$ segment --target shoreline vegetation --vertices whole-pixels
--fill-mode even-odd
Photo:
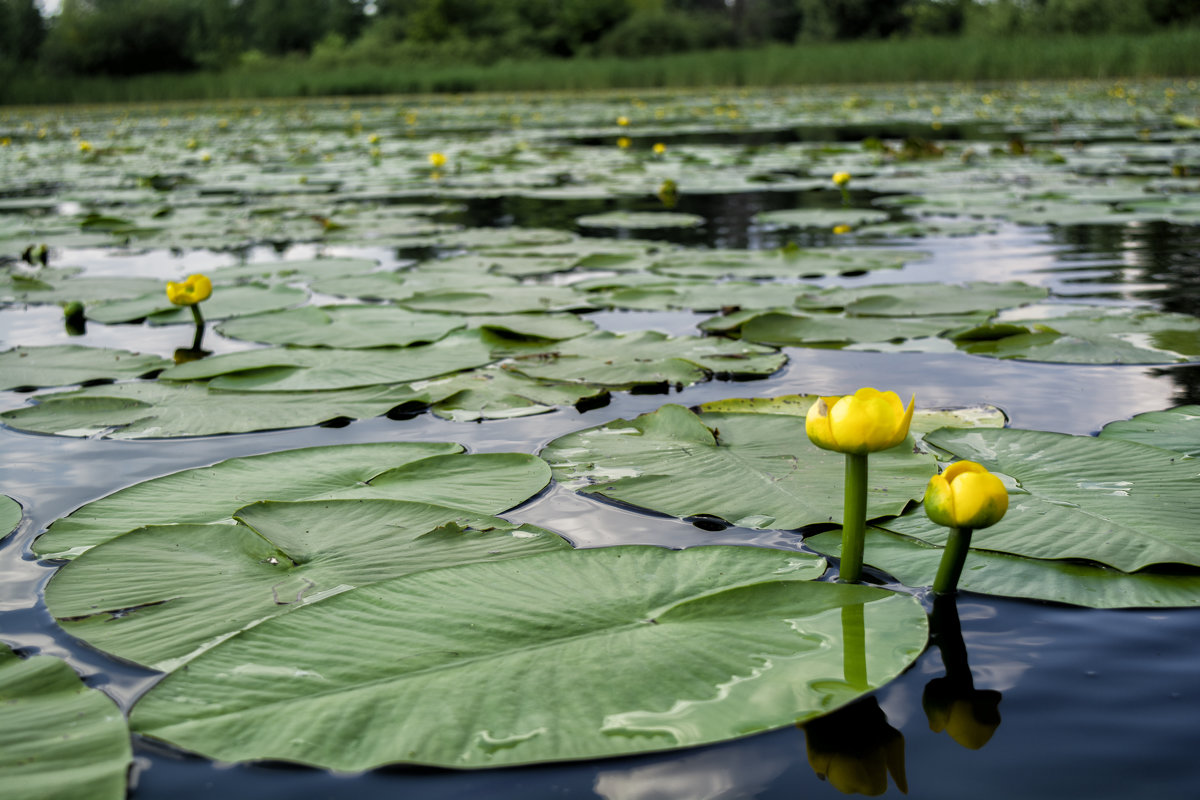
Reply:
[[[1015,81],[1020,80],[1192,78],[1200,74],[1200,28],[1183,28],[1138,34],[1028,35],[1001,38],[951,37],[842,41],[684,52],[650,57],[589,57],[501,60],[487,65],[361,60],[349,52],[315,52],[309,56],[260,57],[225,70],[127,76],[49,76],[34,74],[0,76],[0,105],[90,104],[200,100],[205,101],[301,97],[504,92],[795,86],[866,83]]]

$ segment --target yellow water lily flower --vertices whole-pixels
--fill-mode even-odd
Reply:
[[[906,409],[896,392],[882,392],[870,387],[862,387],[852,395],[843,396],[821,397],[809,410],[806,417],[806,432],[812,442],[822,449],[851,454],[864,454],[887,449],[902,443],[907,436],[914,408],[915,398],[911,399]]]
[[[78,143],[78,147],[80,152],[86,154],[92,152],[93,146],[87,140],[83,140]]]
[[[997,523],[1006,513],[1008,506],[1008,493],[1002,481],[978,463],[967,461],[959,461],[951,465],[942,473],[931,478],[924,497],[924,506],[929,519],[940,525],[955,528],[981,529]]]
[[[631,140],[627,137],[619,137],[617,140],[617,146],[622,149],[628,149],[631,145]]]
[[[653,145],[652,150],[655,155],[660,156],[665,154],[667,148],[665,144],[661,142],[658,142]]]
[[[207,276],[200,274],[192,274],[184,282],[168,282],[166,289],[167,298],[173,305],[192,306],[210,297],[212,290],[211,280]]]
[[[850,233],[853,229],[850,225],[844,224],[840,224],[832,227],[832,233],[836,235],[841,235]]]
[[[840,188],[844,187],[850,182],[851,178],[850,173],[844,171],[834,172],[831,179],[833,183]]]
[[[616,122],[618,126],[625,127],[629,126],[630,122],[629,117],[623,116],[618,116]]]
[[[430,164],[436,169],[440,168],[446,165],[447,161],[447,157],[443,153],[437,152],[429,153],[428,159]]]

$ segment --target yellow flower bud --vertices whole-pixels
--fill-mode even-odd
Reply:
[[[429,163],[436,169],[445,166],[447,162],[447,157],[443,154],[439,152],[433,152],[428,155]]]
[[[619,137],[617,140],[617,146],[622,149],[627,149],[631,144],[631,140],[627,137]]]
[[[173,305],[192,306],[208,298],[212,291],[212,284],[209,278],[201,274],[192,274],[184,281],[179,283],[175,282],[168,282],[166,289],[168,299]]]
[[[654,154],[660,156],[665,154],[667,148],[665,144],[661,142],[653,144],[652,150]]]
[[[820,448],[844,453],[863,454],[887,449],[902,443],[907,436],[914,407],[914,397],[905,408],[897,393],[891,391],[883,392],[864,386],[853,395],[838,397],[822,397],[810,408],[806,417],[806,431],[811,441]]]
[[[929,519],[940,525],[956,528],[980,529],[993,525],[1003,517],[1008,507],[1008,494],[1001,480],[977,463],[969,461],[959,461],[949,466],[944,472],[931,478],[924,497],[924,506]]]
[[[616,121],[617,125],[622,127],[626,127],[630,124],[630,120],[625,116],[619,116]]]
[[[850,225],[844,224],[840,224],[832,227],[832,233],[836,235],[842,235],[850,233],[854,230]]]
[[[840,188],[844,187],[851,181],[851,176],[848,172],[842,171],[832,174],[832,180],[834,184]]]

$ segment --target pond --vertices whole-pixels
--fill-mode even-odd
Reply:
[[[338,274],[282,276],[281,264],[365,258],[372,276],[481,254],[509,270],[449,267],[408,310],[477,320],[495,312],[535,316],[516,293],[545,291],[541,307],[573,312],[602,331],[697,336],[742,313],[791,307],[798,291],[857,290],[848,302],[890,294],[915,307],[939,284],[965,285],[976,299],[1008,281],[1048,290],[1048,298],[995,303],[988,312],[1011,324],[1132,309],[1200,318],[1200,95],[1194,80],[1157,83],[888,88],[705,95],[396,99],[250,106],[9,110],[0,115],[0,290],[0,349],[73,344],[135,351],[167,358],[192,344],[190,318],[154,321],[155,310],[120,318],[120,305],[141,295],[92,287],[83,332],[65,326],[60,294],[22,295],[10,275],[39,275],[57,289],[81,278],[176,280],[197,271],[214,275],[213,309],[226,285],[215,276],[251,263],[301,294],[244,312],[242,320],[288,306],[391,305],[378,280],[369,291]],[[462,771],[398,764],[349,775],[275,761],[230,764],[195,756],[148,737],[135,736],[131,797],[422,797],[778,798],[839,796],[843,791],[927,798],[1193,796],[1200,777],[1193,755],[1200,702],[1200,609],[1098,608],[964,591],[937,608],[933,642],[897,678],[826,717],[705,746],[609,758]],[[1172,322],[1168,340],[1133,328],[1077,334],[1095,358],[1013,350],[993,358],[935,333],[909,333],[896,314],[884,334],[856,332],[837,342],[750,335],[753,316],[724,331],[780,348],[787,364],[729,380],[619,380],[588,400],[562,401],[545,413],[466,421],[461,406],[436,415],[418,398],[364,416],[325,407],[301,425],[281,410],[273,425],[227,406],[213,414],[229,433],[111,436],[122,428],[74,417],[72,425],[10,417],[0,431],[0,491],[21,503],[24,519],[0,547],[0,640],[22,656],[57,656],[127,713],[161,674],[96,649],[68,632],[47,606],[44,592],[63,561],[38,559],[35,540],[53,522],[92,500],[151,479],[237,457],[315,446],[381,442],[457,442],[473,453],[538,453],[563,436],[678,404],[692,408],[724,399],[849,393],[864,385],[893,390],[925,409],[995,407],[1014,429],[1092,436],[1110,422],[1200,401],[1200,352],[1184,322]],[[738,545],[813,553],[805,538],[830,526],[779,529],[635,507],[557,480],[504,517],[557,532],[576,547]],[[702,268],[724,251],[793,252],[857,254],[841,266],[777,271]],[[966,731],[936,721],[937,691],[968,691],[977,718],[991,721]],[[262,347],[251,335],[236,339],[209,325],[202,344],[213,356],[171,369],[190,369]],[[31,399],[81,383],[78,379],[0,392],[0,412],[29,408]],[[916,596],[932,611],[932,594],[869,567],[867,581]],[[558,301],[550,290],[609,293],[586,308]],[[761,303],[743,283],[767,284],[784,299]],[[23,250],[47,243],[48,266],[25,263]],[[828,179],[839,169],[854,175],[844,195]],[[47,277],[57,267],[79,267],[80,274]],[[585,693],[577,675],[554,680]],[[447,154],[445,168],[430,167],[433,151]],[[886,267],[871,258],[904,252]]]

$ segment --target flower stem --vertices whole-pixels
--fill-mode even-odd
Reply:
[[[840,580],[844,582],[856,582],[860,579],[863,557],[866,517],[868,465],[868,456],[864,453],[860,454],[849,453],[845,455],[845,478],[843,528],[840,569]]]
[[[972,529],[966,527],[960,528],[950,527],[949,532],[949,537],[947,541],[933,586],[935,594],[951,594],[957,590],[957,585],[963,569],[971,541]]]
[[[192,348],[194,350],[200,350],[205,329],[205,322],[201,313],[198,303],[190,306],[196,328]]]

